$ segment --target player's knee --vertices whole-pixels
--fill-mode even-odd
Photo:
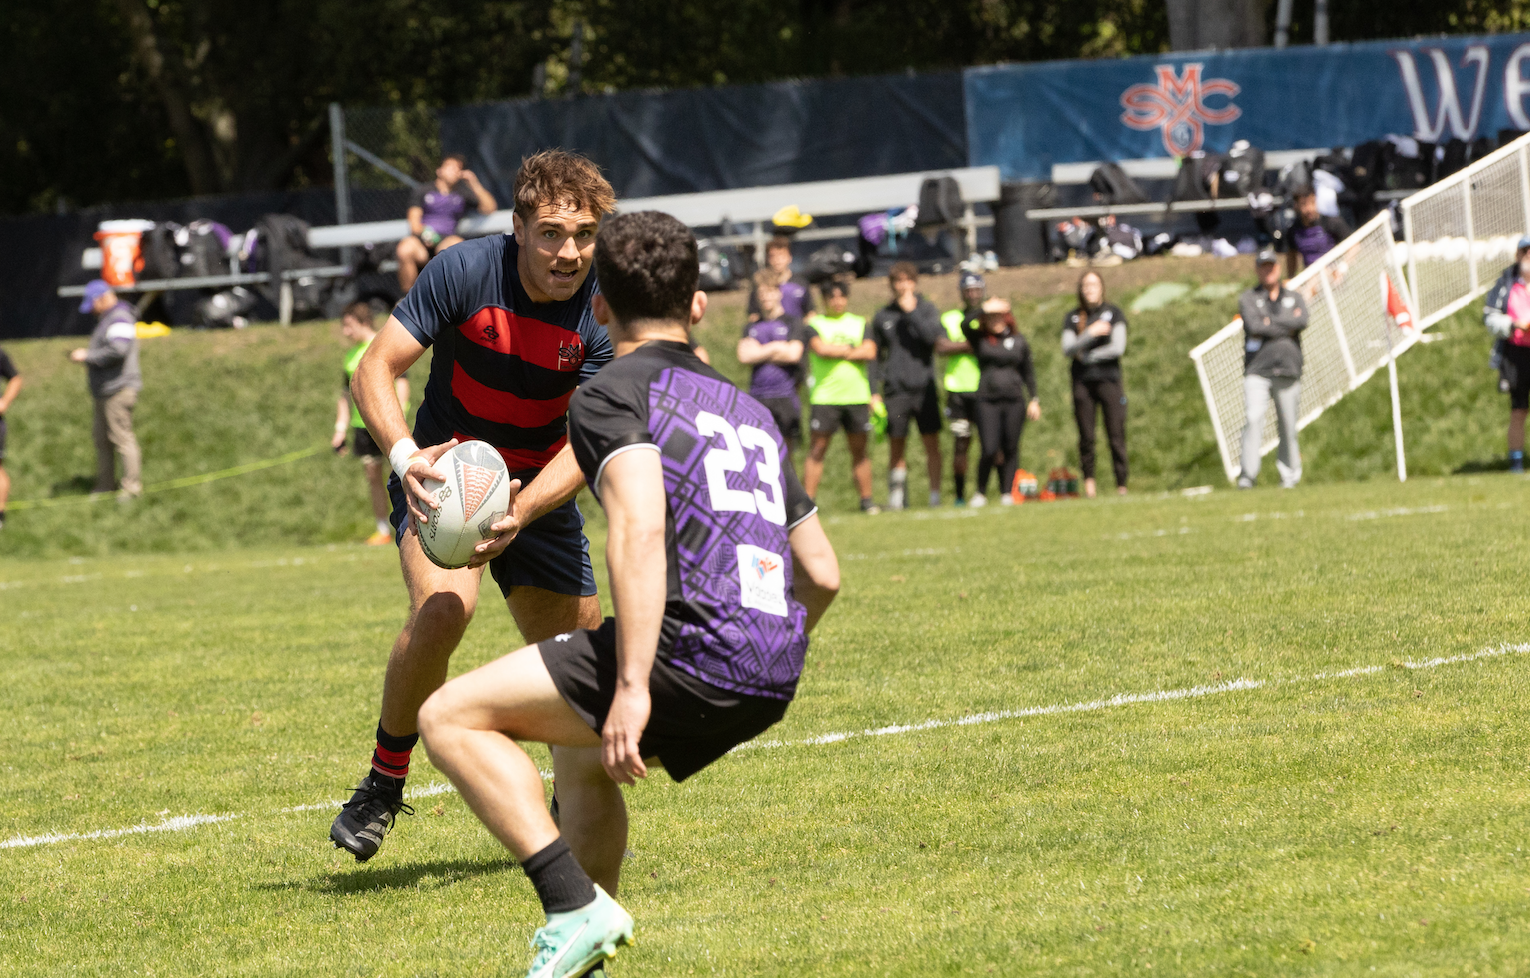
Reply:
[[[451,711],[448,702],[450,695],[445,687],[437,690],[428,697],[418,712],[417,721],[419,732],[428,752],[436,757],[444,741],[443,733],[450,724]]]
[[[450,641],[453,645],[466,629],[475,612],[476,601],[456,592],[444,591],[429,595],[411,616],[410,629],[414,643],[433,643],[437,641]]]

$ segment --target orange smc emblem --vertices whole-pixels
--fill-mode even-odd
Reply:
[[[498,473],[490,469],[475,465],[459,462],[461,473],[461,481],[463,489],[463,507],[464,515],[470,518],[480,507],[495,483]]]

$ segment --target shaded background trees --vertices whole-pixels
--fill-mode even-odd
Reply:
[[[55,0],[50,5],[0,0],[0,147],[0,213],[43,211],[103,202],[324,184],[329,181],[326,104],[416,106],[654,86],[675,87],[959,67],[978,63],[1154,53],[1185,45],[1184,19],[1171,39],[1170,10],[1198,10],[1197,0],[786,0],[551,0],[371,0],[275,0],[254,4],[220,0]],[[1333,40],[1520,29],[1530,26],[1530,0],[1393,0],[1379,18],[1376,3],[1332,5]],[[1272,36],[1273,0],[1241,0],[1242,24],[1229,36],[1193,34],[1193,45],[1251,43]],[[1297,0],[1292,43],[1311,39],[1311,0]],[[577,24],[583,56],[578,72],[569,71]]]

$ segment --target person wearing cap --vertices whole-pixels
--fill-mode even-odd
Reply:
[[[1499,372],[1499,389],[1510,396],[1510,417],[1507,436],[1510,472],[1524,473],[1524,435],[1526,418],[1530,411],[1530,235],[1519,239],[1514,264],[1506,268],[1486,297],[1484,308],[1484,324],[1495,339],[1492,362]]]
[[[1282,283],[1278,256],[1273,249],[1264,249],[1256,258],[1258,283],[1240,296],[1239,308],[1245,334],[1245,369],[1244,386],[1246,423],[1242,440],[1242,471],[1237,481],[1239,488],[1253,488],[1259,474],[1266,413],[1271,399],[1275,400],[1279,439],[1277,470],[1284,488],[1297,486],[1302,474],[1297,432],[1303,359],[1299,336],[1309,323],[1304,298]]]
[[[985,506],[989,477],[996,468],[1000,472],[999,488],[1001,505],[1013,504],[1012,490],[1019,463],[1021,437],[1026,420],[1040,420],[1041,414],[1031,350],[1025,337],[1017,332],[1009,301],[992,297],[982,303],[980,317],[968,323],[965,336],[980,366],[976,422],[981,446],[976,491],[971,500],[972,507]]]
[[[1126,415],[1127,403],[1120,363],[1127,344],[1127,322],[1122,309],[1106,302],[1103,278],[1091,269],[1082,275],[1077,286],[1078,306],[1065,317],[1062,336],[1062,352],[1069,358],[1073,401],[1079,440],[1080,465],[1084,479],[1084,494],[1088,499],[1096,497],[1096,416],[1103,411],[1117,493],[1124,496],[1127,491]]]
[[[970,322],[975,330],[987,287],[982,275],[970,271],[962,274],[959,281],[963,307],[945,312],[940,318],[949,342],[936,348],[946,356],[943,384],[945,392],[945,413],[953,438],[952,464],[956,506],[966,506],[966,481],[973,424],[976,418],[980,368],[965,337],[965,330]]]
[[[94,399],[93,434],[97,457],[97,472],[94,493],[108,493],[117,488],[114,452],[122,458],[122,474],[118,499],[126,501],[142,493],[140,449],[133,430],[133,411],[143,383],[139,367],[136,325],[137,315],[133,307],[120,299],[105,281],[97,278],[86,285],[80,313],[93,313],[99,318],[87,346],[69,352],[70,361],[86,365],[89,388]]]

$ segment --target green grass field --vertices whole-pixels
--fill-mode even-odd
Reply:
[[[637,919],[637,945],[618,957],[612,975],[1516,974],[1530,973],[1530,883],[1523,846],[1530,819],[1526,481],[1496,472],[1507,410],[1485,367],[1487,339],[1467,310],[1400,362],[1412,482],[1395,483],[1386,386],[1374,381],[1302,433],[1308,482],[1296,490],[1226,491],[1187,349],[1226,321],[1233,299],[1213,289],[1133,320],[1127,375],[1135,492],[1124,499],[855,516],[843,450],[832,456],[821,504],[844,571],[844,591],[814,637],[799,697],[781,726],[681,786],[658,774],[629,793],[634,828],[621,897]],[[53,340],[5,344],[29,380],[10,417],[14,498],[45,505],[14,508],[0,539],[0,714],[10,751],[0,803],[0,972],[9,975],[521,975],[539,913],[530,884],[422,757],[410,777],[416,811],[364,867],[329,846],[327,825],[367,760],[387,650],[403,616],[394,552],[358,545],[370,528],[358,463],[328,453],[148,496],[126,508],[77,498],[93,466],[84,380]],[[151,487],[325,445],[343,348],[332,324],[178,335],[146,343],[139,427]],[[1036,346],[1045,417],[1026,431],[1024,465],[1077,464],[1056,336],[1070,284],[1053,271],[993,276]],[[1199,288],[1242,282],[1240,262],[1140,263],[1106,271],[1117,302],[1165,275]],[[503,604],[486,599],[452,666],[460,673],[520,644]],[[720,296],[701,335],[730,377],[742,301]],[[603,519],[584,497],[602,585]],[[882,284],[861,283],[854,304],[865,312],[882,300]],[[942,303],[952,300],[950,279],[929,283]]]
[[[1178,495],[829,520],[844,565],[844,594],[815,636],[799,700],[765,745],[744,749],[679,787],[660,774],[628,794],[635,821],[622,898],[638,918],[638,944],[618,958],[613,975],[1115,974],[1154,969],[1175,974],[1522,974],[1530,957],[1530,890],[1522,848],[1530,817],[1525,761],[1530,665],[1525,645],[1525,483],[1496,475],[1184,498]],[[332,806],[364,766],[385,653],[400,616],[401,587],[389,552],[338,545],[202,555],[10,561],[4,565],[7,779],[0,824],[0,970],[7,974],[519,975],[538,908],[528,883],[452,793],[425,794],[376,860],[362,867],[327,844]],[[487,601],[453,666],[464,670],[518,644],[507,612]],[[225,819],[181,830],[15,844],[26,837],[126,829],[194,815]],[[443,780],[419,760],[411,783],[425,793]],[[897,724],[915,729],[835,738]]]

